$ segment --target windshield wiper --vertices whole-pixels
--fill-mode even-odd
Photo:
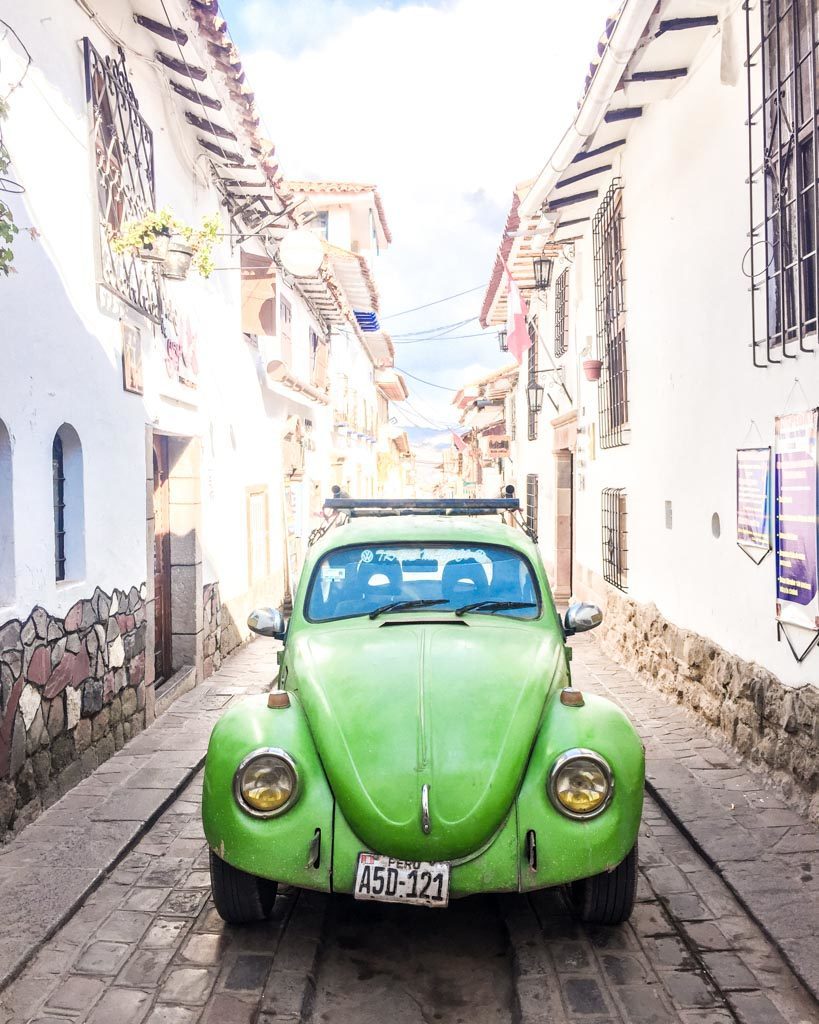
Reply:
[[[379,607],[369,613],[369,618],[373,619],[382,613],[389,611],[401,611],[449,603],[446,599],[417,599],[415,600],[405,600],[393,602]]]
[[[538,607],[534,602],[505,601],[497,600],[482,600],[484,601],[474,602],[460,607],[454,612],[458,616],[463,616],[466,612],[473,611],[484,611],[491,614],[498,611],[525,608]]]

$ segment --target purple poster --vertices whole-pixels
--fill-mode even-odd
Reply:
[[[770,528],[771,448],[741,449],[737,450],[737,544],[754,561],[759,563],[771,549]]]
[[[775,540],[777,587],[777,620],[812,631],[819,629],[819,580],[817,572],[819,541],[817,522],[817,433],[819,429],[819,408],[776,418],[775,481]]]

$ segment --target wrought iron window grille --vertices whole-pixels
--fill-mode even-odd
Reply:
[[[98,200],[97,242],[102,283],[126,302],[156,322],[160,322],[162,313],[160,289],[154,266],[128,253],[115,253],[110,240],[126,221],[139,219],[155,207],[154,149],[151,129],[139,112],[139,105],[129,79],[124,54],[120,47],[117,59],[110,56],[102,57],[86,37],[83,41],[84,51],[86,96],[92,119],[92,136]]]
[[[526,478],[526,512],[525,516],[526,528],[529,534],[536,543],[537,539],[538,515],[539,481],[537,474],[528,474]]]
[[[568,280],[568,267],[558,276],[555,286],[555,336],[554,355],[558,358],[566,353],[568,345],[568,329],[569,325],[568,314],[569,293]]]
[[[628,560],[626,491],[622,488],[603,488],[601,497],[603,578],[610,584],[625,592],[627,588]]]
[[[614,178],[593,220],[593,235],[596,323],[598,350],[598,357],[603,363],[598,389],[601,448],[609,448],[627,444],[629,415],[624,253],[625,249],[623,243],[622,183],[620,178]]]
[[[817,350],[817,295],[819,291],[817,244],[818,115],[817,0],[746,0],[747,82],[749,149],[749,204],[750,244],[742,268],[751,281],[752,311],[752,349],[754,366],[762,367]]]
[[[527,386],[536,383],[538,371],[538,344],[537,325],[533,320],[528,323],[528,331],[531,344],[527,352],[527,369],[528,373]],[[538,435],[537,420],[538,413],[527,402],[528,414],[528,440],[536,440]]]

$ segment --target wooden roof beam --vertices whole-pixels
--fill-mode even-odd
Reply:
[[[595,190],[569,196],[562,198],[550,200],[545,204],[547,211],[551,211],[584,202],[598,197],[599,191]]]
[[[656,34],[658,36],[671,31],[681,31],[716,26],[720,20],[716,14],[711,16],[691,17],[684,17],[664,20],[660,22],[659,28]]]
[[[583,161],[587,159],[593,158],[603,154],[621,146],[626,144],[626,139],[614,141],[593,149],[588,150],[580,153],[575,156],[572,161],[574,163]]]
[[[157,50],[155,57],[157,61],[176,73],[193,79],[199,81],[205,81],[207,77],[207,72],[203,69]]]
[[[604,116],[604,120],[606,124],[614,123],[626,120],[636,119],[642,116],[642,107],[629,107],[613,110],[608,110]]]
[[[563,180],[557,183],[556,188],[560,189],[592,176],[612,170],[612,164],[606,164],[590,169]]]
[[[203,94],[197,90],[188,88],[188,87],[171,80],[170,84],[173,90],[179,95],[192,102],[213,110],[221,110],[223,105],[219,100]]]
[[[626,80],[626,84],[679,79],[688,75],[688,68],[678,68],[676,69],[649,71],[637,71],[633,72],[630,78]]]
[[[202,118],[192,112],[185,110],[184,113],[187,122],[198,129],[209,132],[217,137],[237,141],[237,137],[232,131],[214,123],[208,119]]]
[[[146,16],[138,14],[133,15],[135,23],[166,40],[176,43],[181,46],[187,45],[189,36],[181,29],[175,28],[165,23],[158,22]]]

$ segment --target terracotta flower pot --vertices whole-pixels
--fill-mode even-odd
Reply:
[[[162,269],[163,276],[177,280],[184,280],[188,274],[194,252],[193,248],[180,237],[175,236],[170,239],[165,260]]]
[[[602,360],[596,359],[587,359],[583,361],[583,370],[588,381],[597,381],[600,379],[602,368]]]
[[[167,256],[170,239],[169,233],[161,233],[153,236],[153,242],[138,249],[136,254],[139,259],[147,262],[164,263]]]

